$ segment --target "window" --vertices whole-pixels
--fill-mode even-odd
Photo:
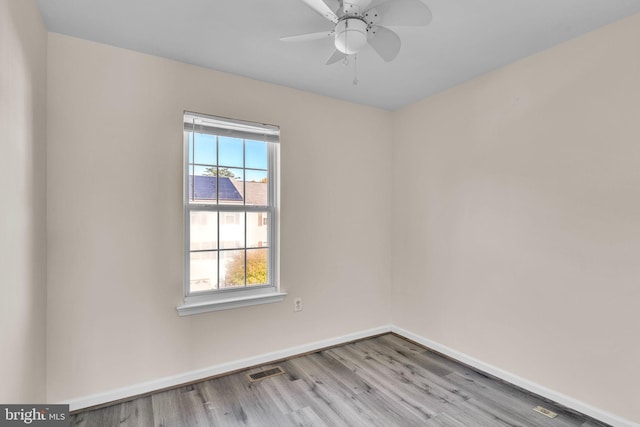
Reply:
[[[286,294],[279,292],[277,283],[278,251],[277,217],[278,213],[277,192],[279,127],[252,123],[187,112],[184,115],[184,147],[185,285],[185,303],[177,308],[180,315],[184,315],[282,300]]]

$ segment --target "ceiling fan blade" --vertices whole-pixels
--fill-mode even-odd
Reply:
[[[426,26],[432,21],[432,14],[429,8],[420,0],[390,0],[375,6],[380,18],[379,25],[392,26]]]
[[[338,50],[336,49],[333,53],[327,60],[324,65],[330,65],[340,61],[340,60],[344,59],[346,55]]]
[[[364,11],[365,10],[369,7],[372,2],[372,0],[343,0],[343,4],[352,5],[358,7],[360,11]]]
[[[324,17],[334,23],[337,23],[338,18],[334,12],[326,2],[322,0],[301,0],[311,8]]]
[[[386,2],[390,0],[372,0],[369,6],[370,8],[377,7],[378,5]]]
[[[324,2],[333,12],[337,14],[337,10],[339,9],[341,5],[341,1],[339,0],[323,0]]]
[[[393,60],[399,53],[401,45],[400,37],[394,32],[384,27],[378,26],[374,26],[370,31],[371,36],[368,42],[384,61],[389,62]]]
[[[334,29],[329,31],[319,32],[303,34],[298,35],[286,36],[280,38],[281,41],[290,42],[304,42],[318,40],[323,39],[334,36]]]

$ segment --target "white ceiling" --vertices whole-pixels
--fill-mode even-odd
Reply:
[[[434,14],[430,26],[414,28],[393,28],[402,38],[402,49],[394,62],[386,63],[369,47],[359,54],[357,60],[358,85],[353,85],[354,72],[353,61],[345,67],[341,62],[327,67],[324,62],[333,51],[332,41],[328,39],[305,43],[286,43],[279,40],[280,36],[332,29],[331,23],[305,5],[301,0],[35,0],[50,31],[121,47],[367,105],[394,110],[514,61],[627,16],[640,12],[640,0],[423,0]]]

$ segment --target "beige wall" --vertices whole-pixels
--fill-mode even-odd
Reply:
[[[60,35],[49,34],[48,89],[48,242],[47,386],[49,402],[74,398],[391,323],[549,388],[620,416],[640,421],[635,385],[640,381],[640,326],[637,315],[640,239],[640,121],[640,17],[636,16],[489,74],[393,114]],[[174,307],[181,302],[181,112],[186,110],[278,124],[282,127],[282,285],[291,294],[284,303],[178,318]],[[31,3],[0,1],[2,41],[2,112],[9,109],[20,119],[2,123],[0,186],[11,220],[19,224],[1,234],[21,232],[12,244],[0,240],[3,340],[21,348],[20,353],[2,353],[1,377],[23,392],[0,401],[39,399],[43,394],[44,253],[41,248],[43,229],[44,114],[37,111],[44,98],[42,27]],[[305,311],[293,314],[292,298],[303,296]]]
[[[556,391],[631,420],[640,421],[640,323],[639,319],[640,285],[640,16],[634,16],[479,78],[397,112],[394,123],[393,323],[408,330]]]
[[[39,13],[33,1],[0,0],[0,348],[0,402],[7,403],[29,402],[45,402],[45,364],[46,342],[45,336],[46,298],[45,212],[46,208],[46,58],[47,34]]]
[[[120,49],[55,34],[49,35],[48,108],[48,203],[49,296],[48,301],[48,399],[55,401],[83,396],[371,328],[389,324],[391,216],[390,199],[391,113]],[[281,283],[289,295],[285,302],[179,318],[175,312],[182,296],[182,114],[186,110],[281,125],[282,192],[281,245]],[[304,312],[293,313],[293,296],[304,298]]]

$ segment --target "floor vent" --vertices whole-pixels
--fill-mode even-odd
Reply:
[[[533,408],[533,410],[546,416],[550,418],[555,418],[559,415],[558,414],[552,411],[540,406],[536,406],[538,407]]]
[[[249,381],[254,382],[262,380],[271,377],[283,374],[286,372],[280,367],[278,365],[277,367],[264,370],[265,371],[256,372],[251,374],[247,374]]]

